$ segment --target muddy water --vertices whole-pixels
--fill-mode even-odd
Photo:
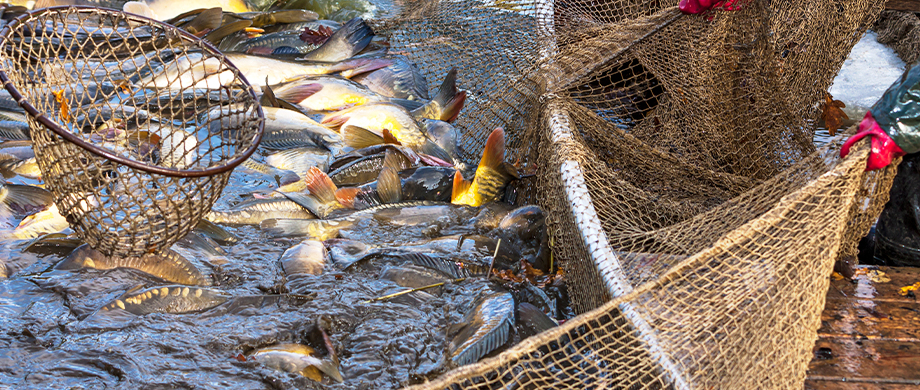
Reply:
[[[446,329],[474,305],[475,296],[495,286],[485,279],[471,279],[436,290],[414,293],[383,302],[364,303],[370,299],[403,290],[395,283],[377,278],[385,265],[366,264],[351,271],[342,271],[333,263],[323,275],[285,278],[278,261],[284,250],[298,243],[300,239],[276,239],[253,227],[227,228],[242,238],[239,244],[223,247],[229,255],[225,258],[210,258],[200,250],[173,247],[213,278],[214,288],[234,296],[228,303],[203,312],[188,314],[115,315],[98,309],[135,287],[150,287],[170,284],[142,273],[126,269],[63,271],[52,268],[67,252],[37,254],[24,251],[25,240],[0,244],[0,256],[10,269],[11,277],[0,280],[0,388],[237,388],[241,389],[294,388],[386,389],[404,387],[445,370]],[[314,336],[316,325],[326,330],[339,356],[344,383],[338,384],[325,377],[322,385],[296,374],[276,371],[252,361],[240,361],[237,356],[279,342],[303,343],[325,352]],[[398,246],[404,243],[423,243],[433,237],[475,231],[462,223],[477,210],[462,210],[441,217],[426,226],[397,226],[370,219],[341,235],[373,244]],[[225,208],[253,190],[274,185],[260,176],[235,172],[225,193],[215,208]],[[464,244],[462,258],[483,259],[486,249]]]

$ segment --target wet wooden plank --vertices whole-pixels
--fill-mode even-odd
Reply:
[[[920,12],[920,0],[888,0],[885,4],[885,9],[890,10],[896,10],[916,12]]]
[[[920,386],[920,343],[882,340],[866,340],[839,338],[832,339],[818,339],[814,349],[815,357],[809,365],[807,373],[809,379],[814,380],[820,379],[827,382],[844,381],[862,383],[884,383]]]
[[[913,384],[909,384],[866,382],[855,383],[853,382],[842,382],[837,378],[829,378],[825,379],[809,379],[805,381],[804,390],[909,390],[916,390],[917,386]]]
[[[819,338],[861,338],[891,340],[898,340],[908,342],[920,342],[920,302],[915,300],[895,301],[877,301],[865,299],[837,300],[828,299],[822,315],[822,325],[818,332]]]
[[[920,268],[906,267],[889,267],[859,266],[860,269],[868,270],[876,268],[884,273],[892,281],[885,283],[873,283],[865,271],[858,271],[853,281],[845,279],[841,280],[831,279],[831,285],[828,292],[827,300],[860,298],[861,299],[901,301],[917,301],[911,298],[902,296],[897,292],[901,287],[920,282]]]

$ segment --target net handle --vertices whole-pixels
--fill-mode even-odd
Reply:
[[[214,54],[233,69],[243,84],[250,87],[247,91],[252,99],[259,119],[254,139],[250,146],[235,158],[221,165],[200,170],[183,170],[150,165],[115,154],[110,151],[87,142],[70,131],[66,130],[31,105],[16,88],[8,77],[4,66],[0,64],[0,81],[16,102],[34,119],[66,140],[98,156],[145,172],[169,177],[192,178],[210,176],[224,173],[233,169],[251,156],[258,147],[263,135],[264,121],[264,114],[251,85],[242,73],[218,50],[208,42],[174,26],[143,16],[106,8],[86,6],[55,6],[28,12],[15,18],[0,30],[0,52],[6,47],[13,31],[21,25],[25,25],[26,19],[32,19],[45,13],[64,11],[91,14],[103,12],[124,14],[129,19],[160,26],[165,30],[173,30],[192,42],[203,45],[206,50]]]

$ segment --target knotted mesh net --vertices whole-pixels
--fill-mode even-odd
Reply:
[[[96,8],[60,7],[38,10],[14,20],[0,32],[0,77],[14,98],[26,109],[38,165],[59,209],[74,231],[89,245],[107,255],[139,256],[167,248],[193,229],[221,194],[233,168],[252,154],[262,133],[262,115],[250,85],[219,51],[188,34],[170,25],[116,11]]]
[[[460,85],[470,90],[467,106],[455,125],[463,131],[462,151],[471,163],[477,162],[490,130],[505,127],[511,158],[529,176],[508,191],[517,203],[538,203],[548,211],[554,258],[563,268],[578,317],[494,357],[454,371],[419,388],[533,389],[538,388],[802,388],[834,260],[856,255],[856,243],[883,207],[895,168],[865,173],[866,144],[846,160],[838,157],[841,136],[817,148],[812,139],[825,93],[850,50],[882,9],[882,1],[738,1],[701,15],[681,15],[675,1],[489,0],[416,0],[378,21],[377,30],[389,36],[393,52],[404,54],[419,65],[429,80],[440,80],[452,66],[461,69]]]

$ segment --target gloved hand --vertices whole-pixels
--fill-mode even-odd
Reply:
[[[738,8],[735,4],[736,0],[680,0],[679,7],[680,11],[686,14],[698,14],[716,7],[721,7],[725,10],[734,10]]]
[[[906,154],[892,139],[889,135],[882,130],[870,111],[865,116],[859,126],[857,134],[848,139],[841,147],[840,156],[844,157],[849,154],[850,148],[853,144],[865,137],[871,137],[871,149],[867,164],[867,171],[884,168],[891,163],[892,159],[903,156]]]

